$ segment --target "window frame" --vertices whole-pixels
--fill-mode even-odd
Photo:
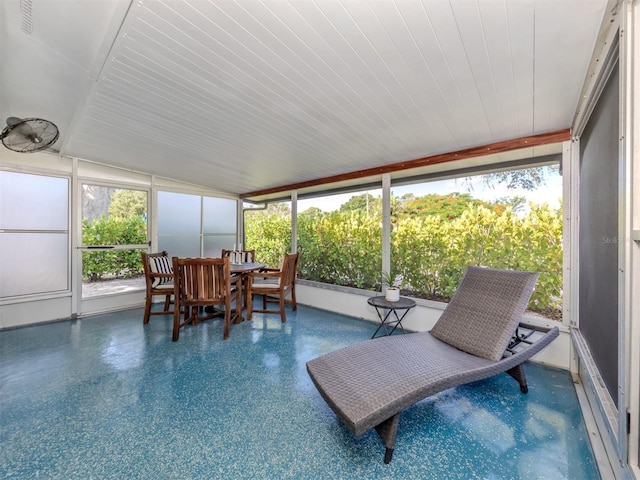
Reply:
[[[72,175],[59,172],[47,171],[43,169],[16,169],[1,167],[0,172],[51,178],[63,179],[67,181],[66,196],[66,208],[67,224],[65,230],[53,229],[22,229],[4,228],[0,229],[0,234],[11,233],[29,233],[62,234],[66,235],[66,254],[67,256],[65,278],[66,276],[66,288],[62,289],[37,292],[32,292],[0,297],[0,305],[32,300],[65,297],[71,296],[72,287],[71,277],[72,227]]]

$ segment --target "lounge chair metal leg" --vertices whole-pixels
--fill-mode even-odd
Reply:
[[[528,387],[523,365],[519,364],[506,372],[511,376],[516,380],[517,380],[520,385],[521,392],[526,394],[528,391]]]
[[[385,464],[389,464],[391,461],[393,453],[394,448],[386,448],[385,454],[384,461]]]
[[[400,413],[397,413],[392,417],[379,424],[375,428],[380,437],[385,444],[386,450],[385,449],[384,463],[387,464],[391,461],[395,445],[395,442],[399,425]]]

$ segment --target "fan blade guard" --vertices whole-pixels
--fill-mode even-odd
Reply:
[[[57,141],[59,134],[59,130],[55,124],[47,120],[35,118],[20,119],[16,117],[9,117],[7,120],[7,125],[2,132],[1,136],[3,145],[10,150],[22,153],[31,153],[43,150],[47,148]]]

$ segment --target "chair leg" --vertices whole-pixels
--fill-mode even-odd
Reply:
[[[399,423],[400,413],[397,414],[374,427],[385,444],[386,449],[385,450],[384,463],[387,464],[391,462],[395,444]]]
[[[163,310],[162,312],[156,311],[152,313],[151,310],[153,302],[153,295],[148,295],[145,299],[145,306],[143,320],[143,324],[148,324],[150,320],[150,315],[172,314],[173,313],[170,309],[171,303],[171,299],[172,295],[166,295],[165,298]]]
[[[188,318],[188,308],[185,313],[185,317],[184,324],[187,324],[189,319],[191,319],[191,324],[194,325],[198,325],[200,320],[199,315],[199,308],[201,307],[193,306],[191,308],[191,314]]]
[[[180,316],[181,314],[179,306],[176,301],[176,303],[174,306],[173,332],[172,337],[172,341],[178,341],[179,337],[180,321]],[[188,311],[188,307],[185,307],[185,316]]]
[[[295,283],[291,290],[291,300],[293,312],[297,310],[297,306],[295,290]]]
[[[225,309],[224,317],[223,334],[223,340],[227,340],[229,338],[230,328],[231,315],[230,308],[231,310],[231,305],[229,304]]]
[[[524,368],[522,364],[521,364],[514,367],[506,372],[518,382],[520,386],[521,392],[526,394],[528,391],[528,386],[525,373]]]
[[[152,297],[148,296],[145,300],[145,307],[143,320],[143,324],[148,324],[150,318],[151,304],[151,298]]]
[[[285,307],[285,303],[284,294],[282,291],[279,297],[279,303],[281,319],[281,322],[284,323],[286,322]]]
[[[243,290],[243,295],[241,292],[242,301],[245,303],[241,306],[244,308],[247,308],[249,301],[249,281],[247,277],[244,277],[242,281],[241,286]]]
[[[235,318],[234,323],[237,324],[241,323],[243,319],[242,317],[243,299],[243,294],[239,293],[236,300],[235,305]]]
[[[247,320],[251,322],[252,316],[252,312],[253,296],[250,290],[249,290],[247,294],[247,302],[246,306],[247,310]]]

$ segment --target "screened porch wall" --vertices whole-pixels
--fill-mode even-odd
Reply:
[[[210,198],[222,202],[214,205],[216,209],[229,213],[230,222],[226,222],[222,232],[212,232],[219,224],[204,226],[205,248],[212,251],[224,244],[232,245],[235,240],[237,199],[222,192],[124,169],[116,168],[92,162],[62,157],[48,153],[18,154],[2,147],[0,151],[0,169],[7,179],[15,177],[32,177],[38,179],[60,179],[69,195],[62,206],[57,205],[58,217],[64,217],[63,226],[55,225],[56,231],[52,233],[47,221],[41,222],[46,227],[45,236],[55,234],[67,238],[52,262],[48,262],[38,257],[37,244],[30,249],[34,254],[25,256],[18,267],[4,261],[0,272],[3,282],[10,282],[12,276],[7,274],[8,267],[21,269],[25,272],[37,271],[38,263],[55,269],[56,283],[49,283],[44,287],[33,281],[34,289],[13,294],[17,284],[6,283],[14,290],[5,287],[0,303],[0,329],[77,317],[118,309],[134,308],[144,304],[144,289],[116,295],[102,295],[82,299],[82,274],[79,270],[81,250],[77,247],[82,243],[82,205],[81,184],[88,183],[151,191],[150,217],[157,212],[157,192],[176,192],[193,196],[200,202],[202,198]],[[3,197],[3,221],[14,228],[33,229],[32,224],[12,222],[11,213],[22,201],[18,194]],[[152,226],[150,252],[159,249],[157,230]],[[200,256],[200,239],[196,248],[190,255]],[[8,239],[16,235],[6,231],[1,234]],[[36,217],[44,209],[32,208]],[[37,263],[30,266],[29,261]],[[209,203],[205,202],[210,211]]]

